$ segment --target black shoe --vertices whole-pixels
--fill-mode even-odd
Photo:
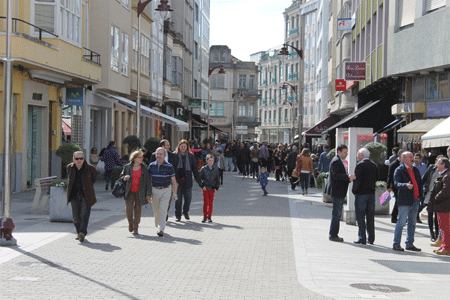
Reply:
[[[362,240],[358,240],[353,242],[356,244],[359,244],[366,245],[366,242]]]
[[[423,222],[419,219],[421,218],[417,218],[416,223],[421,223]]]
[[[421,250],[421,249],[414,246],[410,247],[407,247],[406,250],[418,252],[422,251]]]
[[[371,245],[375,244],[374,243],[372,240],[372,242],[369,241],[368,243]]]
[[[391,223],[395,223],[393,224],[397,223],[397,218],[391,218]]]
[[[203,218],[201,222],[204,223],[207,221],[207,218]]]
[[[211,218],[209,218],[207,219],[208,223],[212,223],[213,222]]]
[[[404,251],[404,249],[400,246],[393,246],[393,250],[398,251]]]
[[[168,216],[167,214],[166,216],[166,222],[167,222],[169,217]]]
[[[109,184],[106,184],[105,190],[107,191],[108,189]]]

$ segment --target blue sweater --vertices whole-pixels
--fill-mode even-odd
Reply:
[[[259,182],[262,187],[264,184],[264,186],[268,185],[268,173],[266,172],[264,173],[260,173],[258,178],[257,181],[258,182]]]

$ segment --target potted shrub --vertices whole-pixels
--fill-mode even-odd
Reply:
[[[74,152],[78,151],[82,151],[82,150],[78,145],[71,143],[65,143],[60,145],[56,151],[56,156],[60,157],[62,160],[62,170],[61,175],[62,173],[62,178],[66,178],[67,174],[66,173],[66,166],[73,161],[73,156]]]
[[[328,180],[329,174],[328,172],[321,172],[316,179],[316,188],[322,190],[322,201],[326,203],[332,203],[332,199],[331,196],[327,195],[325,192],[326,185]]]
[[[152,137],[145,141],[144,147],[146,151],[146,152],[151,154],[156,151],[156,150],[159,146],[161,139],[154,137]]]
[[[133,151],[141,148],[141,143],[139,139],[136,135],[130,135],[132,136],[128,136],[121,142],[125,145],[126,143],[128,151],[129,154],[133,152]]]

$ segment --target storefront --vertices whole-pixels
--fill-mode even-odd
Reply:
[[[410,123],[397,131],[398,136],[397,138],[400,148],[406,150],[414,152],[420,152],[424,148],[426,148],[422,146],[422,136],[443,122],[446,118],[442,118],[438,119],[422,119],[416,120]]]

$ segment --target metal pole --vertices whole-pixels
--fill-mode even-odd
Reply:
[[[137,131],[136,135],[139,139],[140,137],[140,129],[141,125],[140,123],[141,111],[140,106],[141,108],[140,89],[140,85],[141,65],[140,53],[141,51],[141,21],[141,17],[139,14],[138,19],[138,42],[137,61],[137,65],[138,63],[137,70],[137,89],[136,110],[136,131]]]
[[[0,237],[0,245],[16,245],[17,241],[12,236],[12,232],[15,227],[11,218],[11,187],[10,152],[11,115],[12,93],[12,80],[13,62],[11,58],[11,43],[12,21],[12,7],[11,0],[7,0],[7,20],[6,43],[6,57],[4,60],[4,134],[4,140],[3,181],[3,192],[2,215],[0,226],[2,230]]]
[[[208,92],[208,107],[207,124],[207,137],[209,140],[210,134],[210,105],[211,95],[209,91]]]
[[[299,150],[300,152],[302,142],[303,112],[303,93],[304,95],[303,86],[303,62],[301,58],[300,59],[300,70],[299,70],[301,74],[299,74],[299,87],[298,91],[299,95],[299,105],[298,122]]]

